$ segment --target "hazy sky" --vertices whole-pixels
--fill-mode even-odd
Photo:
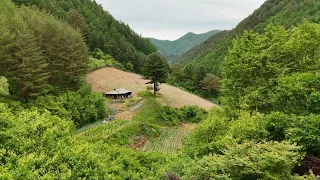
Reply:
[[[217,29],[222,30],[234,28],[240,21],[252,13],[253,11],[261,6],[265,0],[96,0],[97,3],[102,4],[105,10],[109,11],[117,20],[120,20],[127,24],[136,32],[145,37],[151,37],[161,39],[175,40],[188,32],[201,33]]]

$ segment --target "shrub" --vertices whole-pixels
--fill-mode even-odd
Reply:
[[[126,65],[126,69],[130,71],[133,71],[134,69],[134,67],[132,63],[128,62]]]
[[[294,124],[294,126],[289,128],[286,132],[286,138],[292,142],[294,142],[301,146],[303,146],[307,153],[316,156],[320,157],[320,115],[308,115],[310,116],[301,117],[297,117],[297,121]]]
[[[7,81],[6,77],[0,76],[0,95],[9,95],[9,85]]]
[[[230,123],[228,118],[226,117],[225,112],[219,109],[215,109],[209,113],[207,118],[201,122],[191,134],[183,141],[184,147],[183,152],[187,154],[188,156],[193,157],[201,157],[207,155],[211,153],[222,153],[221,150],[224,145],[228,142],[230,138],[228,135]]]
[[[169,106],[162,106],[160,109],[159,113],[157,114],[157,118],[160,122],[160,124],[168,125],[170,126],[174,125],[178,125],[180,122],[180,116],[179,111]]]
[[[129,108],[137,104],[137,102],[138,104],[141,99],[137,98],[130,98],[125,100],[123,105],[125,108]]]
[[[94,70],[99,68],[107,66],[106,65],[106,64],[104,60],[102,60],[94,58],[90,58],[91,61],[90,66],[89,64],[91,70]]]
[[[265,116],[266,125],[266,129],[269,133],[269,140],[274,140],[278,141],[287,140],[296,143],[301,146],[303,146],[303,149],[309,154],[316,156],[320,156],[320,115],[298,116],[292,115],[288,115],[281,113],[272,113]]]
[[[293,119],[288,115],[281,113],[277,112],[273,112],[265,116],[266,125],[266,129],[269,133],[269,140],[278,141],[282,141],[286,139],[286,131],[288,128],[293,126],[293,123],[294,119]]]
[[[235,120],[231,123],[230,124],[230,132],[229,132],[232,137],[233,138],[239,142],[250,140],[256,141],[267,140],[269,135],[269,133],[266,129],[266,123],[264,119],[264,115],[260,114],[261,113],[256,113],[252,115],[251,114],[250,112],[241,112],[237,120]]]
[[[168,126],[180,124],[179,123],[179,112],[175,109],[168,106],[162,106],[159,102],[152,98],[148,98],[139,109],[137,114],[134,118],[134,120],[141,122],[159,125],[170,125]]]
[[[228,179],[232,180],[253,179],[292,179],[291,171],[297,162],[302,158],[303,154],[299,152],[299,147],[290,144],[286,142],[282,143],[276,142],[264,142],[258,143],[250,141],[241,144],[231,143],[224,149],[222,155],[208,155],[203,158],[186,163],[183,172],[183,179]]]
[[[181,120],[185,122],[188,122],[197,123],[201,121],[206,118],[207,114],[207,111],[204,109],[197,106],[185,106],[179,109],[181,116]]]
[[[72,120],[77,127],[80,127],[88,123],[93,122],[104,119],[108,113],[105,104],[105,98],[99,93],[92,92],[90,88],[86,86],[84,86],[77,91],[73,92],[74,91],[68,91],[58,96],[49,95],[45,96],[41,96],[35,101],[29,104],[30,107],[37,108],[41,111],[49,110],[51,114],[56,115],[64,119],[68,119]]]
[[[121,70],[125,70],[124,66],[120,63],[112,58],[113,59],[109,59],[105,60],[106,66],[109,67],[113,67]]]

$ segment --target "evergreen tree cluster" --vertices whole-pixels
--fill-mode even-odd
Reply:
[[[86,40],[90,51],[93,51],[97,48],[101,49],[104,53],[109,54],[118,61],[125,66],[127,63],[131,63],[134,67],[134,71],[140,73],[141,67],[143,63],[141,59],[145,59],[145,56],[156,51],[155,47],[150,43],[149,39],[144,38],[133,31],[127,24],[118,21],[109,13],[104,10],[102,6],[91,0],[52,0],[48,1],[46,0],[13,0],[17,5],[35,6],[52,14],[62,20],[68,22],[71,26],[80,31]]]
[[[59,90],[76,89],[79,87],[79,83],[84,74],[88,71],[89,60],[88,49],[80,33],[67,24],[56,19],[51,15],[41,12],[34,8],[21,7],[17,9],[9,0],[2,0],[3,4],[0,7],[0,19],[1,23],[0,32],[0,76],[6,77],[10,85],[10,94],[23,99],[35,98],[55,89]]]

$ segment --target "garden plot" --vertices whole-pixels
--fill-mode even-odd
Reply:
[[[155,139],[153,139],[149,141],[148,142],[144,148],[144,151],[151,152],[159,152],[167,154],[172,154],[176,152],[183,147],[182,141],[183,137],[187,136],[194,128],[196,126],[193,124],[185,124],[180,127],[170,127],[165,129],[161,136]]]

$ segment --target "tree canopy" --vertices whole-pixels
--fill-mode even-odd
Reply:
[[[169,71],[169,67],[165,59],[160,56],[160,55],[156,53],[151,53],[153,54],[150,54],[144,63],[143,70],[143,74],[144,78],[150,80],[150,84],[151,82],[154,86],[154,94],[156,97],[156,91],[160,90],[158,86],[158,83],[162,83],[166,81],[168,76]]]
[[[88,70],[89,66],[89,54],[88,49],[80,33],[67,24],[58,20],[51,15],[41,12],[34,8],[21,7],[19,8],[8,8],[3,6],[0,15],[2,23],[0,29],[1,33],[0,44],[0,53],[1,61],[0,76],[6,76],[10,85],[10,93],[15,96],[19,97],[23,99],[35,98],[46,93],[54,88],[63,90],[70,89],[70,90],[78,88],[80,80]]]
[[[117,20],[108,12],[104,10],[102,6],[91,0],[49,0],[51,1],[43,0],[13,0],[13,2],[19,5],[36,6],[42,10],[49,12],[57,18],[68,23],[80,32],[85,39],[90,51],[92,52],[97,48],[101,49],[105,54],[109,54],[124,66],[128,63],[133,64],[135,72],[140,73],[142,65],[142,59],[150,53],[156,52],[156,48],[150,43],[149,39],[144,38],[135,32],[126,24]]]
[[[240,37],[233,41],[233,47],[226,57],[223,69],[223,100],[226,108],[233,111],[246,109],[251,111],[255,110],[266,113],[273,111],[279,111],[291,114],[291,113],[301,115],[312,113],[316,114],[320,113],[318,106],[319,92],[319,72],[320,68],[319,59],[320,25],[306,22],[287,31],[283,26],[271,25],[267,27],[265,32],[261,34],[251,32],[247,32]]]
[[[225,31],[215,34],[206,41],[195,47],[181,57],[173,62],[173,64],[181,64],[182,67],[188,64],[192,69],[196,70],[201,66],[205,67],[207,73],[213,74],[218,77],[222,78],[223,69],[221,68],[228,51],[233,45],[232,41],[239,36],[240,36],[246,31],[251,31],[261,33],[268,25],[273,23],[284,26],[286,29],[290,29],[292,25],[297,25],[303,22],[304,19],[314,23],[320,23],[320,2],[317,0],[266,0],[261,7],[256,10],[249,16],[243,20],[233,29],[229,31]],[[207,98],[206,93],[201,93],[201,89],[187,82],[194,77],[191,73],[186,79],[177,78],[177,81],[172,82]]]

